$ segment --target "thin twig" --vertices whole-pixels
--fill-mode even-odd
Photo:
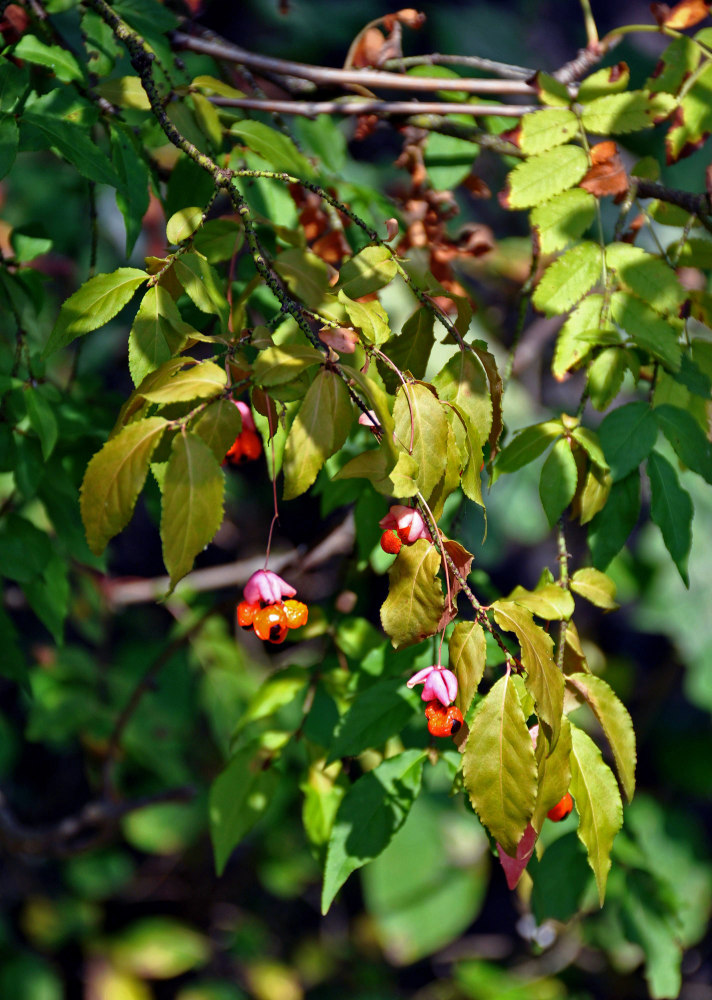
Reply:
[[[462,104],[412,101],[387,101],[352,99],[344,99],[329,101],[299,101],[212,96],[208,99],[216,106],[233,107],[270,113],[289,114],[312,118],[322,114],[362,115],[367,114],[392,115],[409,115],[418,114],[441,115],[460,114],[475,117],[490,116],[519,117],[540,110],[540,106],[518,105],[480,105],[463,102]]]

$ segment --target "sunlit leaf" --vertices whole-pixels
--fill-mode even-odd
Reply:
[[[437,547],[424,539],[420,539],[413,544],[403,547],[389,571],[389,594],[381,609],[381,622],[395,649],[411,645],[435,633],[444,609],[444,596],[438,574],[441,564],[441,557]]]
[[[458,690],[456,705],[464,714],[468,711],[483,675],[486,663],[486,643],[483,627],[478,622],[459,622],[454,628],[449,640],[449,668],[456,674],[458,681]]]
[[[604,763],[600,751],[587,734],[572,724],[571,783],[570,790],[574,798],[579,818],[578,835],[587,850],[589,863],[595,875],[600,903],[603,905],[610,863],[610,854],[613,842],[622,824],[623,818],[622,804],[617,782],[609,767]]]
[[[463,759],[463,774],[465,786],[475,810],[490,833],[504,848],[507,853],[514,855],[519,841],[532,815],[536,801],[537,774],[534,750],[520,703],[510,676],[506,675],[495,684],[478,706],[472,721]]]
[[[317,375],[308,390],[291,425],[285,447],[283,463],[284,479],[284,499],[291,499],[304,493],[313,483],[325,460],[342,446],[349,432],[353,419],[353,406],[343,381],[331,371],[322,368]]]
[[[613,753],[620,782],[627,800],[631,802],[635,790],[636,744],[632,721],[626,708],[610,687],[602,678],[586,673],[574,673],[567,676],[567,681],[583,698],[593,711],[604,732]]]

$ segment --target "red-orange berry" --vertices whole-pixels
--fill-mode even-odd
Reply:
[[[233,464],[238,464],[241,460],[243,452],[242,449],[242,434],[238,435],[233,443],[226,453],[225,460]]]
[[[255,616],[253,622],[254,630],[260,639],[277,644],[283,642],[286,637],[288,630],[287,617],[281,604],[272,604],[262,609]]]
[[[308,619],[308,610],[307,605],[302,602],[291,599],[284,602],[283,607],[287,622],[287,627],[291,629],[299,628],[305,625]]]
[[[553,807],[547,813],[548,818],[555,822],[563,821],[571,812],[573,808],[573,800],[571,795],[568,791],[561,800]]]
[[[241,435],[242,457],[243,461],[250,461],[258,459],[262,452],[262,443],[260,437],[254,430],[247,429],[242,431]]]
[[[384,552],[391,554],[398,554],[402,546],[402,541],[397,531],[393,529],[384,530],[380,540],[380,545]]]
[[[261,610],[261,605],[258,603],[251,604],[245,601],[241,601],[237,606],[237,623],[243,628],[252,628],[255,616]]]
[[[434,736],[441,737],[454,736],[462,726],[464,721],[461,711],[453,705],[444,707],[437,699],[427,702],[425,713],[429,732]]]

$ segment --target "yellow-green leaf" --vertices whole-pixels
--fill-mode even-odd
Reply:
[[[521,586],[517,586],[505,599],[509,602],[516,602],[539,617],[547,621],[562,620],[568,620],[574,612],[574,602],[570,592],[554,583],[547,583],[531,591]]]
[[[468,711],[483,675],[486,663],[486,642],[483,628],[476,621],[456,623],[449,640],[449,669],[455,673],[458,680],[458,690],[456,705],[464,714]]]
[[[398,390],[393,412],[396,436],[401,446],[411,454],[418,467],[416,481],[422,494],[427,500],[443,474],[447,460],[448,422],[445,410],[436,396],[425,384],[409,383]],[[410,448],[412,439],[412,453]]]
[[[323,363],[324,355],[317,349],[305,344],[286,344],[282,346],[268,347],[260,352],[253,366],[253,376],[255,384],[265,386],[276,386],[293,380],[310,366]]]
[[[242,429],[242,420],[240,411],[232,400],[227,398],[220,398],[211,403],[192,420],[188,426],[188,430],[202,439],[212,451],[217,461],[221,463],[224,459],[227,451],[231,446]]]
[[[511,677],[505,674],[492,688],[478,706],[472,721],[464,753],[463,768],[464,782],[474,808],[483,824],[509,855],[515,856],[517,846],[532,815],[536,803],[537,769],[534,750],[522,708]]]
[[[341,290],[338,294],[338,300],[344,306],[352,324],[361,331],[366,340],[377,345],[384,343],[391,335],[387,314],[381,303],[376,300],[361,303],[353,301]]]
[[[101,82],[95,89],[97,93],[102,97],[119,107],[141,110],[150,110],[150,101],[139,76],[125,76]]]
[[[158,368],[181,350],[192,332],[192,328],[182,320],[180,313],[173,299],[163,286],[155,285],[148,289],[141,302],[129,335],[129,368],[134,385],[138,386],[147,375]]]
[[[197,206],[192,206],[181,209],[172,215],[168,221],[166,227],[166,234],[168,242],[172,244],[178,244],[190,237],[200,225],[203,217],[203,209]]]
[[[613,753],[621,786],[627,800],[631,802],[635,789],[635,771],[637,759],[635,734],[630,716],[626,708],[607,683],[600,677],[586,673],[575,673],[567,676],[567,681],[582,697],[591,708],[603,730]]]
[[[77,336],[97,329],[105,324],[117,314],[132,298],[138,286],[148,280],[149,274],[136,268],[125,267],[108,274],[99,274],[87,281],[62,304],[59,316],[43,352],[45,356],[69,344]]]
[[[514,632],[521,647],[521,660],[527,674],[526,685],[534,698],[538,717],[547,732],[547,736],[553,748],[558,740],[563,710],[564,679],[552,657],[553,640],[541,627],[535,624],[529,611],[510,601],[496,601],[492,606],[496,623],[506,631]]]
[[[173,374],[148,388],[143,388],[143,382],[136,390],[148,401],[161,404],[190,401],[196,399],[207,399],[218,395],[227,385],[227,376],[225,370],[211,361],[204,361]]]
[[[389,594],[381,609],[381,623],[396,650],[421,641],[436,632],[445,604],[442,588],[438,575],[441,564],[441,556],[436,546],[423,538],[411,545],[403,547],[389,571]]]
[[[588,860],[596,879],[600,904],[604,901],[607,878],[610,867],[610,853],[614,839],[622,824],[623,815],[622,804],[617,782],[611,770],[604,762],[600,751],[588,735],[577,727],[572,725],[571,781],[570,790],[574,798],[579,816],[578,836],[587,850]]]
[[[130,519],[139,493],[144,483],[152,455],[167,424],[162,417],[150,417],[128,425],[106,443],[88,464],[81,489],[80,508],[89,547],[97,555],[101,554],[109,540],[124,528]]]
[[[528,155],[537,154],[561,145],[565,143],[579,131],[578,119],[573,112],[565,108],[549,108],[523,116],[519,143],[522,151]]]
[[[600,278],[602,261],[600,245],[589,241],[583,241],[565,252],[548,267],[539,282],[532,298],[533,305],[547,315],[552,316],[566,312],[579,302]]]
[[[345,385],[337,375],[323,368],[318,373],[308,390],[290,429],[286,442],[283,461],[284,481],[284,499],[292,499],[304,493],[313,483],[325,460],[340,448],[348,435],[353,419],[353,407]]]
[[[164,562],[170,575],[171,588],[191,570],[195,558],[212,539],[220,526],[223,516],[224,477],[219,464],[209,446],[197,434],[176,434],[163,482],[161,524],[160,529]]]
[[[596,134],[609,135],[621,134],[645,129],[669,115],[676,106],[676,100],[670,95],[664,93],[650,94],[645,91],[640,90],[619,94],[613,94],[596,98],[584,107],[582,115],[582,125],[586,131]]]
[[[531,208],[544,202],[577,184],[582,179],[588,168],[588,159],[583,149],[573,145],[566,145],[531,157],[521,163],[508,175],[507,184],[503,197],[505,205],[511,209]]]
[[[604,610],[615,610],[620,606],[615,602],[616,586],[613,580],[601,571],[593,568],[582,568],[573,574],[570,585],[572,590]]]
[[[580,188],[573,188],[558,195],[532,209],[530,217],[532,227],[538,231],[541,251],[547,254],[563,249],[567,244],[579,238],[591,224],[595,218],[596,200],[592,194]]]
[[[368,246],[343,263],[339,273],[339,280],[336,290],[344,292],[350,299],[356,299],[376,291],[390,283],[397,273],[397,265],[393,257],[393,253],[386,247],[380,246]]]
[[[571,774],[570,758],[572,746],[571,727],[568,719],[563,717],[560,735],[556,745],[552,750],[543,731],[539,730],[536,747],[536,756],[538,767],[538,790],[535,810],[531,822],[537,832],[541,831],[547,812],[561,800],[569,789]]]

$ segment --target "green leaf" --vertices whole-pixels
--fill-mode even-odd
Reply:
[[[188,426],[188,430],[202,439],[212,451],[217,461],[221,463],[224,459],[227,452],[242,429],[242,420],[240,412],[232,399],[220,398],[211,403],[195,417]]]
[[[28,33],[22,36],[14,47],[14,55],[19,59],[51,69],[56,77],[63,82],[84,82],[84,73],[75,56],[69,51],[57,45],[46,45],[35,35]]]
[[[121,185],[116,192],[116,203],[124,219],[126,230],[126,256],[130,255],[141,232],[143,218],[149,208],[149,172],[136,136],[125,126],[118,122],[112,122],[110,127],[111,131],[111,153],[114,166],[121,181]]]
[[[463,772],[464,784],[474,808],[483,824],[509,855],[515,856],[517,846],[532,815],[536,802],[537,772],[535,755],[524,714],[511,676],[505,674],[492,688],[479,704],[472,720],[463,758]]]
[[[48,253],[52,248],[53,242],[42,225],[32,223],[27,226],[13,228],[10,234],[10,242],[14,252],[15,259],[19,262],[25,262],[30,261],[41,255]]]
[[[322,914],[327,912],[337,892],[352,872],[377,857],[386,847],[403,824],[420,790],[425,754],[418,750],[407,750],[402,753],[386,760],[356,781],[344,798],[337,812],[327,853],[322,894]]]
[[[300,177],[312,178],[315,172],[309,161],[299,151],[294,143],[287,135],[261,122],[242,120],[231,125],[231,132],[249,148],[261,156],[278,171],[285,171]]]
[[[622,285],[660,313],[676,315],[685,297],[685,292],[680,285],[673,269],[660,258],[636,246],[625,243],[613,243],[606,247],[605,254],[607,267],[614,272]]]
[[[571,242],[580,238],[595,219],[596,199],[592,194],[580,188],[573,188],[558,195],[532,209],[530,217],[532,228],[537,230],[539,237],[539,244],[542,252],[548,254],[562,249]],[[524,123],[528,121],[530,116],[525,116]]]
[[[522,152],[528,155],[537,154],[561,145],[565,143],[580,130],[577,116],[571,111],[565,108],[552,108],[539,111],[524,116],[522,120],[519,143]]]
[[[146,272],[133,268],[120,268],[112,273],[97,275],[86,282],[62,304],[59,316],[42,354],[46,356],[67,345],[78,335],[85,334],[102,326],[115,316],[132,298],[138,286],[148,280],[149,276]]]
[[[46,397],[41,390],[28,387],[25,391],[24,395],[28,418],[33,429],[40,439],[43,457],[47,461],[53,450],[58,438],[58,430],[57,421],[53,410]]]
[[[536,804],[531,823],[537,832],[541,831],[548,813],[564,796],[569,787],[571,775],[570,759],[572,746],[571,727],[568,719],[564,715],[558,741],[552,751],[544,732],[540,729],[537,738],[535,755],[538,767],[538,786]]]
[[[14,118],[8,115],[2,115],[0,118],[0,179],[6,176],[10,171],[14,163],[18,149],[19,139],[19,133],[17,124]]]
[[[173,265],[174,273],[197,308],[203,312],[217,315],[225,331],[228,326],[228,303],[219,286],[219,280],[216,273],[204,257],[194,252],[188,252],[175,259]]]
[[[588,160],[585,152],[577,146],[568,145],[533,156],[516,166],[508,176],[507,185],[502,195],[503,204],[510,209],[521,209],[535,207],[577,184],[584,176],[588,168]]]
[[[191,327],[182,320],[179,310],[169,292],[161,285],[157,284],[148,289],[141,302],[129,335],[129,370],[135,386],[140,385],[146,375],[158,369],[162,364],[181,351],[192,331]]]
[[[565,438],[559,438],[542,466],[539,487],[540,498],[549,523],[552,527],[570,503],[576,490],[578,475],[576,463],[569,441]]]
[[[149,98],[144,88],[140,77],[130,75],[103,81],[94,89],[104,98],[119,107],[141,110],[150,110],[151,106]]]
[[[164,563],[170,575],[171,588],[191,570],[195,558],[214,537],[223,520],[224,477],[219,464],[209,446],[197,434],[176,434],[162,486],[162,509],[160,530]]]
[[[553,659],[553,640],[542,628],[534,623],[531,612],[511,601],[496,601],[491,605],[496,623],[505,631],[514,632],[521,647],[521,661],[527,675],[525,680],[526,686],[534,698],[537,714],[553,748],[559,737],[563,709],[564,679]]]
[[[627,800],[631,801],[635,791],[636,743],[632,721],[626,708],[610,687],[602,678],[586,673],[575,673],[567,676],[567,681],[583,698],[590,707],[599,722],[613,753],[620,782]]]
[[[447,498],[461,485],[466,496],[484,506],[481,499],[481,486],[479,472],[476,474],[476,487],[479,487],[479,494],[476,498],[472,496],[472,487],[475,483],[471,483],[468,476],[463,477],[465,481],[461,483],[461,468],[463,464],[463,460],[452,425],[448,422],[445,455],[444,472],[429,497],[428,502],[434,519],[438,521],[442,515]],[[473,461],[469,460],[469,468]]]
[[[434,342],[434,316],[430,311],[420,305],[403,325],[401,334],[388,340],[385,352],[394,365],[402,372],[409,372],[416,380],[424,377]],[[401,380],[387,365],[379,366],[385,384],[389,391],[394,393]]]
[[[0,574],[9,579],[22,583],[28,582],[44,572],[52,555],[50,537],[25,518],[12,512],[4,516],[0,526]]]
[[[334,373],[325,369],[320,369],[310,386],[292,423],[286,442],[283,464],[284,476],[284,500],[292,499],[304,493],[313,483],[325,460],[340,449],[346,439],[353,421],[353,407],[344,382]]]
[[[601,252],[598,244],[588,241],[583,241],[565,252],[548,267],[542,276],[532,297],[532,304],[547,315],[552,316],[566,312],[579,302],[600,278],[601,270]]]
[[[577,102],[581,104],[586,104],[596,98],[612,93],[626,91],[630,77],[630,70],[624,62],[616,65],[604,68],[593,73],[582,81],[578,89]]]
[[[701,49],[692,38],[681,36],[672,41],[662,53],[653,75],[646,82],[646,89],[653,91],[664,91],[672,94],[676,94],[685,80],[697,69],[701,56]]]
[[[626,352],[619,347],[610,347],[601,351],[589,366],[588,371],[588,390],[592,405],[599,411],[606,410],[619,393],[628,366]]]
[[[680,368],[681,358],[681,349],[678,343],[678,331],[672,323],[663,319],[651,308],[642,301],[624,292],[616,292],[611,297],[611,312],[614,320],[631,338],[636,345],[660,361],[671,370],[676,371]]]
[[[465,716],[468,711],[483,675],[486,664],[486,642],[483,627],[476,622],[459,622],[455,626],[449,640],[449,669],[455,673],[458,680],[458,692],[455,704]]]
[[[680,485],[675,471],[671,464],[658,452],[652,451],[648,457],[647,470],[651,488],[651,519],[660,528],[664,542],[675,564],[686,587],[690,587],[687,566],[691,543],[691,523],[694,511],[692,502],[689,495]]]
[[[623,478],[639,467],[640,463],[647,457],[654,445],[657,437],[658,429],[652,410],[646,402],[638,401],[616,408],[605,417],[598,428],[598,436],[614,483]]]
[[[409,383],[397,392],[393,413],[396,437],[402,447],[409,452],[412,439],[412,456],[418,468],[415,478],[419,489],[427,500],[444,473],[447,460],[448,422],[445,409],[429,387],[420,383]]]
[[[681,100],[679,110],[669,131],[666,140],[667,163],[674,163],[679,159],[690,155],[700,148],[712,130],[712,65],[707,63],[696,78],[693,85]]]
[[[479,152],[478,146],[471,141],[435,132],[428,135],[423,156],[425,167],[433,188],[437,190],[452,190],[466,178],[472,170],[473,164]],[[459,116],[450,116],[449,120],[457,120]]]
[[[688,411],[675,406],[665,404],[653,408],[653,416],[683,464],[699,475],[708,483],[712,484],[712,444],[703,432],[698,423]]]
[[[571,435],[575,442],[585,451],[592,463],[604,472],[610,471],[607,463],[597,433],[583,426],[579,425],[572,430]]]
[[[590,523],[588,538],[593,563],[599,569],[604,570],[625,543],[637,523],[640,512],[640,475],[636,469],[628,475],[613,484],[606,504]]]
[[[382,344],[390,338],[391,333],[388,321],[388,316],[383,306],[376,300],[361,303],[351,300],[343,291],[339,291],[338,300],[345,308],[351,322],[363,335],[368,342],[377,345]]]
[[[3,651],[3,655],[0,659],[0,676],[15,682],[23,688],[26,693],[30,694],[29,675],[24,656],[17,642],[17,634],[10,618],[0,605],[0,641]]]
[[[328,756],[327,764],[342,757],[355,756],[370,748],[383,746],[391,737],[401,732],[419,708],[420,700],[417,692],[409,690],[401,678],[386,678],[360,692],[340,722]]]
[[[681,967],[683,952],[680,940],[680,928],[677,916],[671,908],[667,892],[649,873],[632,870],[626,880],[626,889],[621,908],[622,921],[627,937],[640,946],[645,954],[645,976],[650,996],[653,1000],[674,999],[681,995],[682,980]]]
[[[323,363],[324,359],[322,352],[308,345],[298,344],[287,344],[279,347],[270,347],[260,351],[253,367],[253,377],[256,384],[264,386],[272,386],[290,382],[310,366]]]
[[[169,367],[159,369],[154,373],[148,373],[163,376],[158,378],[147,387],[145,378],[135,391],[148,401],[161,404],[191,401],[197,399],[208,399],[218,395],[227,386],[227,376],[225,370],[211,361],[203,361],[173,374]]]
[[[7,59],[0,57],[0,112],[9,112],[14,111],[18,102],[28,88],[29,82],[29,74],[27,68],[18,66]]]
[[[552,420],[525,428],[517,432],[515,436],[498,455],[495,466],[495,479],[501,474],[513,472],[535,460],[558,437],[563,433],[563,426],[560,420]]]
[[[189,238],[198,229],[203,219],[203,209],[197,206],[192,206],[180,210],[171,216],[166,225],[166,235],[167,241],[171,244],[178,244]]]
[[[589,294],[570,315],[559,332],[552,368],[554,376],[559,382],[565,378],[568,371],[578,366],[595,344],[608,342],[610,331],[615,332],[611,323],[602,319],[604,304],[603,296],[596,294]],[[596,332],[598,338],[591,339],[589,335]],[[620,339],[616,334],[616,340]]]
[[[209,801],[210,830],[217,874],[221,875],[233,850],[264,814],[271,801],[279,782],[278,775],[273,767],[263,768],[260,753],[251,745],[239,751],[231,760],[223,772],[216,778],[211,787]]]
[[[250,701],[238,720],[232,738],[248,724],[272,716],[282,708],[295,700],[306,688],[309,681],[309,673],[302,667],[293,666],[281,670],[264,681]]]
[[[244,241],[244,232],[237,223],[229,219],[210,219],[193,234],[194,246],[211,264],[229,260],[240,250]]]
[[[143,486],[152,455],[167,424],[165,418],[151,417],[127,425],[114,437],[109,439],[88,465],[81,488],[80,507],[89,547],[95,555],[100,555],[111,538],[123,529],[130,519],[139,493]]]
[[[339,282],[335,287],[337,291],[342,291],[351,299],[356,299],[374,292],[388,285],[397,273],[397,265],[392,252],[386,246],[366,246],[362,251],[345,261],[339,272]]]
[[[444,597],[438,574],[441,564],[441,556],[436,546],[423,538],[411,545],[403,547],[389,571],[389,594],[381,609],[381,623],[396,650],[421,641],[436,632],[444,609]]]
[[[600,571],[593,568],[583,568],[576,571],[571,578],[570,585],[573,591],[595,605],[605,610],[615,610],[620,606],[615,602],[616,586],[613,580]]]
[[[58,151],[60,155],[76,167],[80,174],[90,180],[117,188],[121,187],[121,181],[108,158],[89,136],[83,127],[67,119],[61,119],[52,114],[45,114],[30,110],[23,113],[21,125],[21,137],[24,141],[25,130],[36,131],[40,133],[46,143]]]
[[[574,798],[579,816],[578,836],[587,851],[588,859],[596,879],[600,904],[604,901],[607,878],[610,867],[610,853],[613,841],[622,824],[623,814],[620,794],[616,780],[609,767],[604,763],[599,749],[585,732],[572,725],[571,782],[570,790]]]
[[[64,623],[69,609],[70,589],[67,564],[64,559],[57,554],[53,554],[44,569],[41,577],[36,577],[22,584],[22,588],[32,609],[52,635],[56,644],[61,645],[63,641]]]
[[[515,587],[505,600],[509,602],[515,602],[546,621],[568,620],[574,612],[574,602],[570,592],[554,583],[544,583],[532,591],[520,586]]]
[[[646,91],[638,90],[620,94],[614,94],[596,98],[584,107],[581,120],[583,128],[590,133],[605,135],[629,133],[647,128],[671,113],[676,105],[675,99],[663,93],[649,95]]]

